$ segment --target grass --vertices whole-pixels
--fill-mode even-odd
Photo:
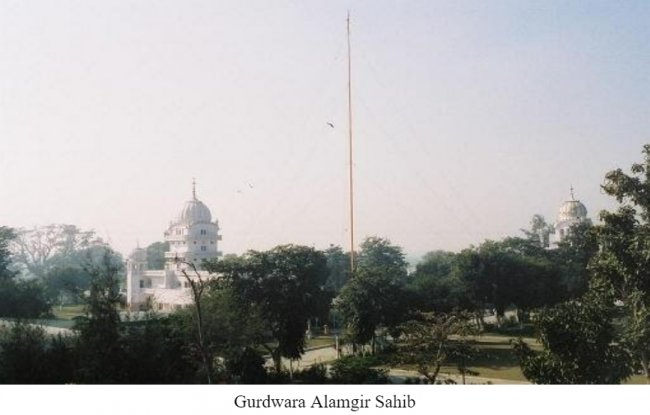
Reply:
[[[474,376],[515,381],[527,381],[520,368],[518,359],[511,343],[512,336],[508,337],[501,334],[486,333],[480,336],[476,336],[472,344],[476,348],[476,352],[472,358],[467,362],[467,368],[473,372],[476,372]],[[441,374],[447,374],[454,375],[459,374],[457,367],[453,363],[441,366]],[[534,338],[527,337],[522,339],[534,349],[538,349],[540,347]],[[409,370],[415,370],[415,366],[411,365],[400,365],[394,368]]]
[[[85,305],[67,305],[62,307],[57,306],[53,307],[52,311],[56,319],[61,320],[71,320],[75,317],[85,315]]]
[[[305,339],[305,349],[309,349],[325,347],[330,346],[334,347],[335,343],[335,338],[332,336],[315,336],[310,339]],[[268,350],[264,347],[260,346],[256,349],[263,354],[267,354]],[[265,344],[272,348],[277,347],[277,342],[269,342]]]
[[[335,338],[331,336],[315,336],[310,339],[306,339],[306,348],[311,349],[309,348],[314,348],[328,346],[335,346]]]
[[[647,385],[648,381],[644,375],[633,375],[631,378],[623,382],[623,384],[641,385]]]
[[[85,305],[67,305],[62,307],[56,306],[52,308],[53,319],[38,319],[33,321],[33,323],[45,326],[61,328],[70,329],[74,326],[74,318],[76,317],[85,315]]]

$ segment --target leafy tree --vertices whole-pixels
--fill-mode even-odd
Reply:
[[[438,250],[430,252],[424,255],[421,261],[416,266],[416,275],[426,275],[435,278],[441,278],[450,275],[454,265],[455,253],[451,252]]]
[[[571,299],[580,297],[587,291],[589,282],[589,273],[588,266],[593,257],[597,254],[599,249],[596,232],[596,228],[589,222],[582,222],[572,226],[564,240],[558,243],[558,248],[554,251],[555,259],[559,263],[561,276],[560,283],[565,299]]]
[[[324,384],[332,382],[328,375],[328,367],[324,364],[320,363],[318,364],[314,364],[309,367],[298,372],[294,373],[294,380],[296,383],[311,384]]]
[[[44,278],[47,272],[55,266],[63,266],[70,265],[66,262],[77,253],[93,246],[103,245],[103,241],[92,231],[84,231],[73,225],[53,224],[45,226],[18,230],[17,235],[12,244],[16,263],[22,267],[27,273],[40,278]]]
[[[397,328],[404,319],[410,302],[410,298],[405,287],[407,272],[407,266],[401,248],[390,244],[388,240],[376,238],[369,238],[362,243],[354,276],[348,282],[343,288],[337,300],[337,307],[348,326],[349,333],[354,344],[363,344],[372,341],[373,351],[375,344],[375,331],[379,327]]]
[[[461,251],[457,258],[455,273],[466,288],[468,296],[475,310],[480,314],[489,305],[494,306],[498,319],[503,316],[508,306],[514,305],[524,313],[536,307],[553,304],[558,301],[559,269],[535,247],[531,247],[529,240],[518,238],[507,238],[500,242],[486,241],[477,248],[472,248]]]
[[[405,256],[401,247],[391,244],[390,240],[376,237],[368,237],[360,244],[360,251],[357,257],[357,270],[366,270],[391,276],[391,278],[401,281],[405,280],[408,274],[407,269],[408,265],[405,259]]]
[[[165,262],[165,258],[164,254],[170,250],[169,242],[154,242],[146,247],[147,263],[148,269],[155,270],[159,270],[164,268]]]
[[[553,226],[547,223],[545,219],[542,215],[536,214],[532,217],[530,225],[531,225],[530,230],[521,229],[526,236],[526,238],[536,246],[540,248],[548,248],[550,245],[550,235],[553,231]]]
[[[211,281],[202,276],[194,262],[190,262],[177,259],[176,261],[182,265],[181,272],[190,288],[193,301],[192,307],[193,313],[193,325],[196,329],[196,341],[195,346],[202,363],[202,369],[208,384],[211,384],[214,373],[214,357],[207,342],[206,335],[204,305],[203,298],[209,287]]]
[[[124,301],[119,291],[119,278],[123,265],[120,257],[108,248],[99,247],[87,251],[87,260],[84,266],[85,270],[91,278],[89,294],[86,300],[87,316],[78,319],[75,327],[79,332],[79,356],[80,360],[77,375],[80,383],[124,383],[124,373],[119,365],[126,360],[121,340],[121,328],[118,307]]]
[[[259,360],[255,354],[255,349],[264,343],[265,322],[261,315],[258,305],[250,302],[231,286],[228,281],[216,279],[210,282],[210,286],[202,300],[204,313],[204,325],[207,347],[212,356],[216,355],[222,357],[225,361],[225,373],[222,380],[232,383],[262,383],[265,378],[264,360],[258,366]],[[264,371],[263,377],[260,371]]]
[[[435,251],[425,254],[421,262],[417,264],[416,269],[406,287],[412,294],[416,308],[422,311],[431,311],[448,312],[456,308],[463,308],[468,306],[465,296],[466,288],[453,272],[456,262],[456,253],[441,251]]]
[[[412,320],[404,324],[402,334],[400,338],[399,359],[402,363],[415,364],[419,373],[427,379],[429,383],[436,383],[441,366],[452,359],[456,359],[464,384],[465,374],[472,373],[466,366],[466,361],[470,357],[472,350],[468,342],[468,336],[477,334],[476,326],[472,324],[469,314],[465,313],[436,314],[428,313],[420,315],[419,320]]]
[[[322,312],[322,305],[329,302],[325,288],[328,272],[325,254],[308,247],[291,245],[284,245],[265,252],[251,251],[240,258],[206,264],[206,268],[214,272],[220,272],[240,298],[255,309],[263,322],[264,329],[274,339],[273,343],[264,342],[262,346],[272,355],[276,372],[281,372],[281,358],[298,359],[304,352],[307,320]]]
[[[349,254],[343,252],[342,247],[331,245],[324,253],[327,259],[327,265],[329,272],[326,284],[326,288],[336,294],[338,294],[349,278],[350,270],[350,265]]]
[[[534,319],[539,334],[538,338],[544,350],[540,352],[534,351],[520,339],[515,347],[519,354],[522,370],[525,376],[534,383],[549,384],[614,384],[619,383],[631,375],[631,368],[629,356],[625,349],[620,343],[612,320],[616,314],[611,297],[611,290],[605,285],[593,288],[590,292],[579,300],[573,300],[542,311]]]
[[[16,279],[17,273],[11,269],[12,260],[9,245],[16,236],[12,229],[5,227],[0,227],[0,316],[4,317],[25,318],[36,318],[48,313],[51,307],[41,284],[36,281],[26,281]]]
[[[12,262],[11,257],[11,252],[9,248],[11,242],[16,236],[14,231],[10,228],[4,226],[0,226],[0,280],[8,280],[12,278],[16,275],[16,272],[10,269],[10,266]]]
[[[249,347],[245,347],[237,350],[231,350],[226,359],[226,370],[230,376],[229,380],[234,383],[245,384],[262,384],[267,382],[267,373],[264,367],[265,360],[257,350]]]
[[[337,302],[337,307],[348,327],[348,332],[354,344],[364,344],[372,341],[374,350],[375,331],[380,327],[395,328],[403,321],[407,309],[408,299],[408,293],[400,282],[383,273],[375,273],[370,270],[359,269],[342,290]]]
[[[613,289],[613,297],[622,303],[627,314],[621,322],[624,326],[625,342],[650,383],[650,321],[648,317],[650,310],[650,239],[650,143],[643,148],[644,162],[632,164],[630,176],[619,169],[606,173],[603,189],[606,193],[614,197],[621,204],[617,212],[601,212],[602,225],[595,229],[600,249],[590,264],[593,277],[607,281]]]
[[[54,337],[48,336],[41,327],[21,323],[17,323],[11,329],[0,335],[0,383],[11,384],[44,384],[67,383],[72,382],[75,357],[73,343],[70,338],[59,336]]]
[[[48,271],[45,276],[44,283],[48,296],[52,299],[56,299],[60,305],[70,302],[77,303],[82,300],[84,292],[88,290],[90,286],[90,276],[79,266],[68,266],[66,267],[56,267]]]
[[[132,321],[124,323],[120,333],[120,343],[124,353],[124,361],[119,364],[123,369],[123,382],[131,384],[174,384],[193,383],[198,381],[199,366],[196,359],[191,358],[190,326],[187,325],[187,319],[177,314],[162,316],[151,313],[144,320]]]
[[[13,279],[0,280],[0,317],[25,318],[33,318],[46,317],[50,314],[51,306],[50,302],[41,283],[33,280],[27,281]]]
[[[337,384],[383,384],[390,383],[387,376],[388,370],[375,368],[382,363],[373,356],[345,356],[335,361],[331,367],[331,382]]]

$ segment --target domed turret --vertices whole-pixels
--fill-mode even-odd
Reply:
[[[188,225],[191,225],[195,223],[210,223],[212,218],[211,213],[208,207],[202,202],[195,198],[186,202],[178,218],[178,222]]]
[[[558,212],[557,219],[555,225],[556,243],[563,241],[569,234],[572,226],[584,222],[591,222],[587,217],[587,209],[583,203],[575,199],[573,189],[571,186],[571,199],[564,202]]]
[[[557,218],[557,222],[560,222],[578,219],[579,220],[583,220],[587,218],[587,210],[585,206],[580,201],[576,200],[568,200],[560,207]]]
[[[221,238],[219,234],[219,226],[217,221],[212,221],[212,216],[209,208],[196,197],[196,183],[193,181],[192,199],[186,202],[176,221],[172,222],[165,233],[165,241],[170,244],[170,250],[165,253],[166,263],[166,268],[178,268],[179,262],[192,262],[199,266],[202,260],[214,258],[220,255],[217,246]]]

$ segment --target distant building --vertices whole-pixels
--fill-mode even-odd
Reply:
[[[130,310],[140,310],[150,305],[159,311],[170,311],[191,304],[192,300],[190,285],[183,271],[192,279],[198,278],[196,274],[188,264],[192,263],[196,266],[201,277],[205,279],[209,278],[209,274],[200,268],[203,260],[216,258],[222,254],[218,249],[218,243],[221,239],[217,220],[212,221],[212,216],[208,207],[196,197],[195,185],[193,182],[192,199],[186,202],[176,220],[170,222],[168,229],[164,233],[165,239],[170,245],[169,251],[165,253],[165,265],[163,270],[147,270],[147,255],[145,250],[137,247],[127,259],[127,302]]]
[[[591,224],[591,220],[587,216],[587,210],[584,204],[574,198],[573,188],[571,188],[571,199],[564,202],[559,209],[555,224],[553,226],[553,237],[551,241],[551,247],[557,247],[557,244],[565,239],[570,234],[572,226],[581,223],[587,223]]]

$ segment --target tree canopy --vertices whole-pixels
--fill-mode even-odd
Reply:
[[[352,277],[343,288],[337,300],[337,307],[340,311],[348,327],[349,333],[353,342],[362,344],[374,340],[375,330],[380,326],[395,328],[404,320],[408,302],[408,293],[405,288],[407,272],[407,265],[400,247],[391,244],[389,240],[374,237],[366,239],[362,244],[358,257],[357,267]]]
[[[241,257],[206,265],[207,269],[214,272],[219,272],[232,288],[238,297],[258,310],[263,321],[264,327],[275,341],[274,345],[264,344],[273,358],[277,372],[281,367],[281,358],[298,359],[304,352],[307,320],[312,317],[322,316],[326,312],[330,299],[325,286],[328,277],[327,260],[322,252],[309,247],[294,245],[282,245],[268,251],[250,251]]]

